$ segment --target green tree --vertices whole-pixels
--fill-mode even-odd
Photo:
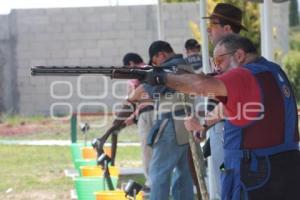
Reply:
[[[296,0],[290,0],[290,4],[289,11],[290,9],[289,18],[289,24],[291,27],[299,25],[299,21],[298,6],[298,1]]]
[[[291,27],[290,30],[289,37],[290,35],[289,39],[290,37],[289,45],[290,43],[290,49],[292,50],[299,51],[300,53],[300,26],[296,26],[298,27]]]
[[[295,95],[298,102],[299,104],[300,100],[300,52],[298,51],[290,51],[283,59],[283,67],[287,74],[291,83]]]

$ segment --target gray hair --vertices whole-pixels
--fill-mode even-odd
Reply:
[[[219,46],[224,45],[224,46],[228,51],[232,52],[237,50],[240,49],[244,50],[247,53],[252,53],[256,54],[257,52],[256,48],[252,41],[249,39],[245,37],[243,37],[237,34],[230,34],[221,38],[218,42],[216,46]]]

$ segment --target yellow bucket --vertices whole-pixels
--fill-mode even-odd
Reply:
[[[102,171],[101,167],[97,166],[81,166],[80,169],[81,175],[85,177],[102,176],[103,176],[103,169]],[[120,173],[120,171],[119,167],[111,166],[109,168],[110,175],[113,176],[118,177]]]
[[[107,182],[104,177],[75,177],[74,181],[75,185],[76,192],[77,194],[78,200],[95,200],[96,198],[94,193],[100,191],[108,190],[109,188]],[[111,177],[112,183],[115,189],[117,187],[118,181],[117,177]]]
[[[127,200],[129,199],[125,198],[125,192],[124,192],[120,190],[121,191],[105,191],[97,192],[93,193],[96,195],[96,200]],[[143,200],[143,192],[139,192],[137,196],[136,195],[136,200]]]
[[[81,148],[82,158],[85,159],[97,159],[97,154],[96,150],[92,147],[83,147]],[[109,147],[104,147],[104,153],[108,155],[110,158],[111,156],[111,148]]]
[[[105,154],[109,156],[110,157],[112,157],[112,152],[111,147],[104,147],[103,149]]]

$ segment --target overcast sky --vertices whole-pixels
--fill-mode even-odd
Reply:
[[[127,5],[148,4],[154,4],[158,1],[156,0],[0,0],[0,14],[5,14],[9,13],[10,9],[13,8],[38,8],[69,7],[84,7],[95,6],[116,5]],[[300,0],[298,0],[298,5],[300,5]],[[300,10],[300,6],[298,6],[298,10]]]

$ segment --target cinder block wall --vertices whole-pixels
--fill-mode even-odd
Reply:
[[[119,102],[126,93],[125,83],[115,85],[116,81],[106,80],[101,77],[85,77],[81,79],[70,77],[30,77],[30,66],[41,65],[103,65],[108,66],[115,65],[120,66],[123,55],[128,52],[139,52],[147,62],[147,50],[152,41],[157,39],[156,6],[133,6],[111,7],[45,9],[14,10],[8,17],[9,39],[14,38],[15,44],[12,48],[15,64],[15,74],[10,74],[17,85],[13,90],[19,94],[14,96],[15,102],[6,105],[7,110],[13,110],[25,115],[32,115],[41,114],[49,115],[52,107],[56,114],[68,112],[71,104],[72,111],[87,110],[105,110],[104,105],[108,105],[109,111],[115,102]],[[165,37],[173,46],[176,51],[182,52],[184,41],[192,36],[188,24],[189,20],[199,21],[198,4],[176,4],[174,5],[163,6],[163,18]],[[117,92],[120,98],[116,98],[113,92]]]
[[[156,15],[156,6],[148,5],[143,6],[96,7],[84,8],[36,9],[14,10],[8,15],[0,17],[0,50],[5,62],[0,62],[0,111],[15,112],[25,115],[49,115],[51,110],[58,115],[73,112],[94,110],[99,111],[105,111],[105,104],[110,111],[114,104],[124,98],[126,94],[126,84],[99,77],[84,77],[80,78],[74,77],[30,77],[30,67],[37,65],[100,65],[109,66],[113,65],[120,66],[124,54],[128,52],[137,52],[148,62],[147,50],[151,42],[158,39]],[[162,9],[165,40],[171,43],[176,52],[183,53],[185,40],[193,36],[188,24],[191,20],[199,24],[199,5],[194,3],[164,4]],[[112,94],[117,93],[117,97]]]
[[[16,50],[17,42],[16,34],[15,33],[14,18],[13,14],[9,15],[0,16],[0,113],[2,112],[15,113],[18,109],[19,103],[18,98],[19,100],[19,95],[18,84],[17,79],[18,67],[16,63],[16,59],[17,55],[15,51]]]

